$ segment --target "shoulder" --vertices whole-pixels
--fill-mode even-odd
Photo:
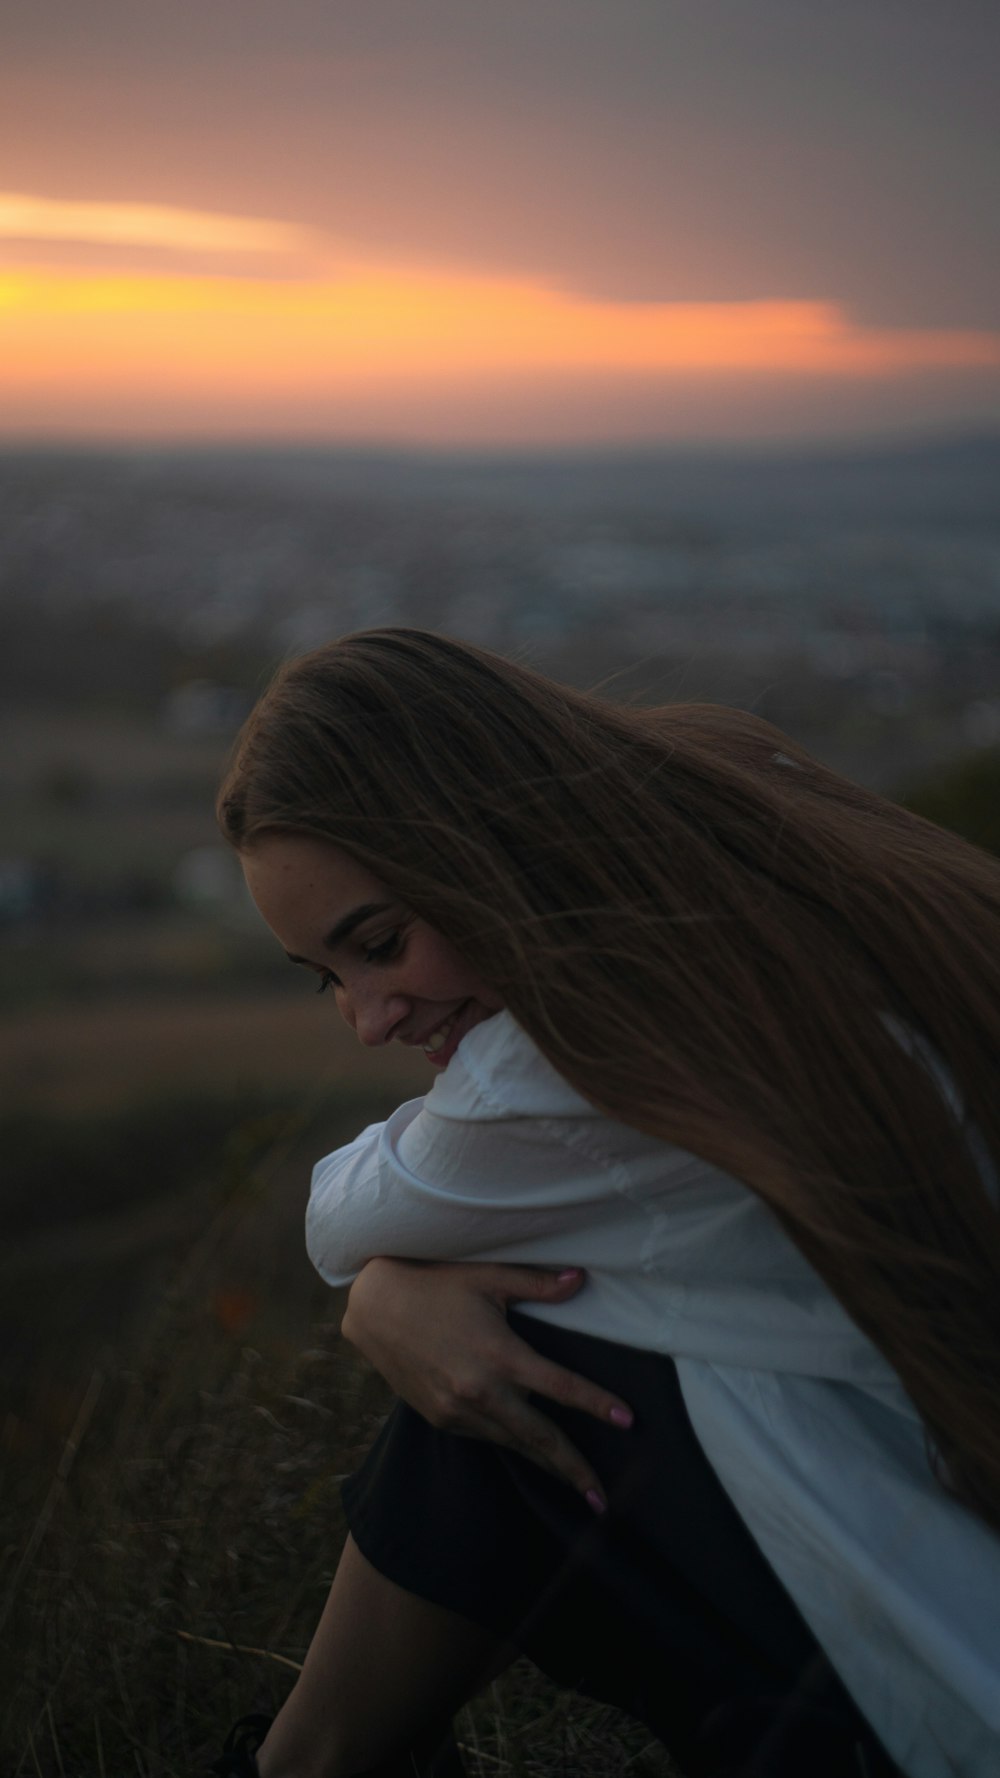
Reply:
[[[602,1116],[562,1077],[506,1009],[481,1022],[465,1036],[444,1072],[437,1077],[425,1101],[427,1110],[440,1117],[460,1121],[492,1121],[517,1118],[598,1118]]]

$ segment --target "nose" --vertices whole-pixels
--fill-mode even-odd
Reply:
[[[373,1048],[390,1042],[393,1034],[410,1010],[410,1002],[405,996],[395,993],[388,994],[369,989],[361,990],[344,987],[337,994],[339,1010],[362,1044]]]

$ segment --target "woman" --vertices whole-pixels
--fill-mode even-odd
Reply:
[[[399,630],[358,635],[290,664],[244,730],[218,807],[260,910],[295,962],[314,968],[364,1042],[417,1042],[442,1070],[430,1095],[317,1170],[309,1230],[313,1256],[330,1279],[355,1277],[345,1329],[426,1418],[400,1411],[348,1497],[352,1534],[302,1679],[256,1757],[261,1776],[373,1769],[522,1645],[554,1671],[643,1714],[692,1773],[991,1772],[1000,1748],[995,1653],[1000,1643],[1000,1230],[991,1194],[1000,1138],[994,1067],[1000,1036],[1000,866],[970,846],[828,771],[760,719],[716,706],[621,711],[446,638]],[[500,1259],[562,1266],[553,1280],[471,1263]],[[499,1442],[481,1447],[432,1430],[426,1420]],[[508,1301],[535,1297],[534,1313],[503,1321]],[[420,1508],[399,1528],[403,1477]],[[489,1498],[491,1526],[462,1507]],[[553,1475],[589,1497],[589,1516]]]

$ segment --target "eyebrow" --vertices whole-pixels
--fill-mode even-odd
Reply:
[[[323,941],[323,948],[332,952],[360,925],[371,917],[391,910],[395,904],[391,902],[382,901],[361,904],[342,917],[326,935]],[[313,967],[309,959],[285,952],[291,962],[309,967]]]

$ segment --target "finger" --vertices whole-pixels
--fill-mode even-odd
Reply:
[[[496,1351],[494,1361],[518,1387],[550,1398],[624,1430],[630,1429],[634,1422],[633,1410],[621,1398],[588,1379],[538,1355],[527,1342],[504,1323],[503,1348]],[[480,1268],[483,1273],[498,1276],[504,1304],[522,1299],[521,1288],[524,1284],[534,1291],[537,1300],[555,1300],[558,1290],[565,1300],[574,1294],[586,1275],[581,1268],[567,1268],[559,1273],[510,1265]],[[513,1286],[517,1286],[517,1297],[509,1294]],[[480,1283],[489,1288],[484,1276]]]
[[[594,1512],[606,1511],[607,1503],[603,1487],[593,1467],[552,1420],[520,1397],[512,1396],[504,1405],[504,1421],[494,1425],[494,1437],[500,1431],[504,1442],[544,1470],[566,1483],[582,1496]]]
[[[633,1411],[623,1400],[592,1381],[538,1355],[531,1347],[520,1341],[514,1369],[510,1369],[511,1359],[507,1360],[509,1378],[519,1387],[626,1430],[634,1424]]]
[[[480,1285],[505,1304],[521,1301],[561,1301],[573,1296],[585,1280],[585,1271],[578,1267],[568,1267],[557,1270],[510,1264],[477,1266]]]

